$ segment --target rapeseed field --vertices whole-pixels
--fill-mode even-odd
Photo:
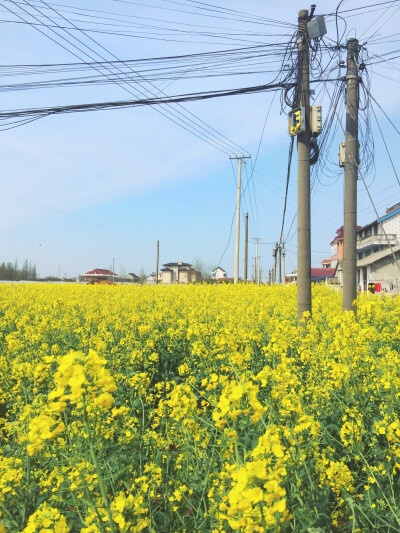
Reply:
[[[152,286],[134,287],[116,286],[2,285],[0,291],[0,533],[101,532],[192,533],[253,532],[398,532],[400,523],[400,298],[362,295],[357,302],[357,316],[342,313],[340,295],[325,286],[313,288],[313,318],[296,328],[296,287],[242,285]]]

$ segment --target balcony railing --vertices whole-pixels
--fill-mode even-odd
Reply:
[[[399,242],[396,234],[373,234],[369,236],[361,238],[362,239],[357,239],[357,250],[365,248],[376,245],[381,245],[388,244],[388,240],[391,245],[395,245]]]

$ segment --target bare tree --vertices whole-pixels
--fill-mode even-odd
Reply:
[[[139,274],[139,283],[143,284],[146,283],[147,277],[147,275],[142,267]]]
[[[211,279],[211,268],[210,266],[205,264],[200,258],[195,258],[192,265],[194,269],[195,269],[199,272],[201,276],[204,281],[207,281]]]

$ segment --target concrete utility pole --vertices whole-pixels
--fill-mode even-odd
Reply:
[[[356,249],[357,217],[357,182],[359,153],[358,136],[359,83],[358,68],[358,40],[353,38],[347,41],[347,65],[346,120],[345,161],[344,219],[343,282],[343,311],[353,310],[353,303],[356,298],[356,262],[357,258]]]
[[[157,240],[157,248],[156,265],[156,284],[158,284],[158,280],[159,264],[159,240]]]
[[[258,244],[261,239],[262,238],[253,238],[253,242],[254,241],[256,245],[256,249],[255,268],[255,283],[259,284],[260,282],[260,267],[258,249]]]
[[[307,26],[309,19],[308,10],[300,10],[298,18],[298,58],[299,70],[298,74],[299,96],[298,105],[304,107],[305,117],[305,130],[297,135],[298,161],[298,219],[297,242],[297,270],[298,274],[297,285],[297,316],[299,322],[306,311],[311,312],[311,233],[310,200],[310,101],[309,74],[309,44]]]
[[[283,284],[285,284],[285,251],[284,242],[284,238],[283,233],[281,237],[282,249],[282,270]]]
[[[247,282],[248,258],[248,213],[246,213],[245,222],[245,242],[244,261],[244,281]]]
[[[272,276],[271,283],[274,284],[276,283],[276,255],[277,251],[276,248],[272,250],[272,253],[274,260],[272,271]]]
[[[238,169],[237,192],[236,217],[236,224],[235,247],[234,275],[234,284],[237,284],[239,280],[239,252],[240,230],[240,213],[241,191],[241,173],[242,159],[250,158],[250,156],[235,156],[228,159],[238,159]]]
[[[280,242],[278,246],[279,256],[279,284],[282,284],[282,250]]]

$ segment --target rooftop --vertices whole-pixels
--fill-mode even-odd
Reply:
[[[367,224],[362,227],[357,227],[357,231],[366,229],[367,228],[379,222],[381,222],[390,218],[400,213],[400,202],[398,202],[398,203],[391,207],[386,209],[386,213],[383,217],[376,219],[373,221]]]
[[[311,268],[311,278],[319,278],[334,277],[335,273],[335,268]]]
[[[107,269],[103,269],[95,268],[97,269],[90,270],[84,273],[86,274],[83,275],[86,275],[91,276],[89,275],[96,276],[117,276],[116,274],[111,271]]]
[[[168,263],[162,265],[165,267],[183,267],[181,266],[187,267],[191,267],[192,265],[188,263],[182,262],[172,262]]]

